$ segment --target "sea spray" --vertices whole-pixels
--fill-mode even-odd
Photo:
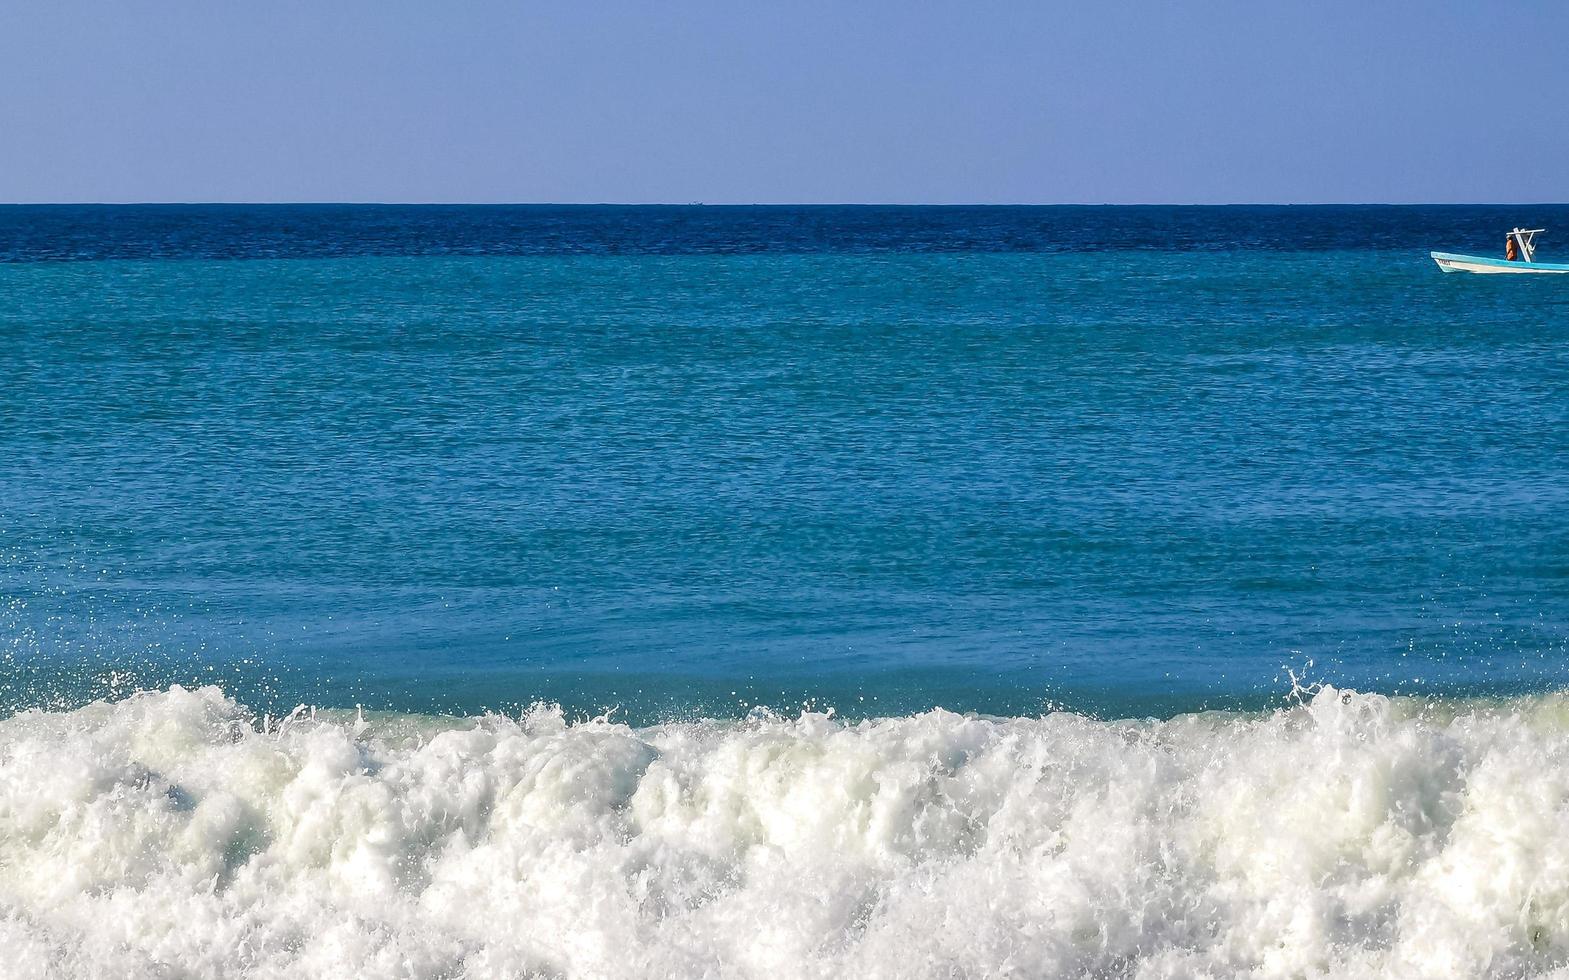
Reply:
[[[63,713],[23,712],[0,723],[0,943],[5,977],[564,977],[1521,976],[1563,969],[1569,951],[1569,709],[1557,694],[1495,702],[1437,703],[1321,688],[1308,701],[1270,714],[1192,714],[1165,721],[1103,721],[1066,713],[995,719],[942,712],[848,722],[819,713],[631,728],[603,718],[572,723],[555,709],[463,720],[298,712],[285,724],[265,725],[218,689],[173,688]]]

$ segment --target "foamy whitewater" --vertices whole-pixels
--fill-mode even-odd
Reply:
[[[173,688],[65,713],[24,712],[0,723],[0,972],[9,977],[936,977],[1509,976],[1563,973],[1569,949],[1569,701],[1559,695],[1453,706],[1323,689],[1302,705],[1266,715],[1198,714],[1161,722],[1107,722],[1065,713],[1036,718],[985,718],[942,712],[848,723],[822,714],[631,728],[603,719],[570,723],[556,710],[464,720],[412,716],[258,719],[219,690]]]

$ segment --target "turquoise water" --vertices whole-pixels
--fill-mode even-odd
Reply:
[[[1562,977],[1569,954],[1569,282],[1439,274],[1425,248],[1496,253],[1499,227],[1569,224],[1569,208],[0,208],[0,937],[6,977],[726,978]]]
[[[1285,671],[1377,691],[1512,691],[1559,685],[1569,666],[1569,291],[1560,283],[1440,275],[1422,251],[1250,242],[1239,217],[1232,247],[1080,251],[922,251],[906,245],[816,252],[412,255],[11,262],[0,266],[0,440],[0,697],[11,709],[212,679],[257,705],[321,704],[467,713],[543,701],[652,719],[815,704],[851,714],[899,714],[927,707],[1027,715],[1052,704],[1117,716],[1266,703],[1290,688]]]

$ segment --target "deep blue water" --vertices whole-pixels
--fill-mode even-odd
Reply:
[[[210,678],[252,700],[466,712],[542,700],[648,718],[817,702],[850,713],[895,713],[931,706],[1028,714],[1051,702],[1115,715],[1262,702],[1284,691],[1284,667],[1363,690],[1465,692],[1555,687],[1569,680],[1569,281],[1440,275],[1426,250],[1498,252],[1510,224],[1569,229],[1569,207],[1286,208],[155,207],[0,207],[0,708],[9,709]],[[1563,260],[1550,231],[1539,258]]]

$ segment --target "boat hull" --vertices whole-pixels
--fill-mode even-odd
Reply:
[[[1569,274],[1569,264],[1543,263],[1514,261],[1469,255],[1439,252],[1429,253],[1441,270],[1446,273],[1466,272],[1484,274]]]

